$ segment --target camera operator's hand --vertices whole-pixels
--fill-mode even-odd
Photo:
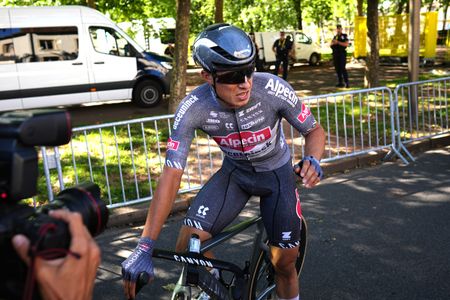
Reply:
[[[318,184],[323,177],[323,172],[319,161],[314,157],[310,155],[302,159],[298,164],[294,165],[294,172],[303,179],[302,181],[306,188],[311,188]]]
[[[138,244],[134,251],[122,264],[122,275],[124,287],[125,294],[128,299],[134,299],[138,291],[142,285],[147,283],[154,278],[154,270],[153,266],[152,257],[153,249],[155,241],[149,238],[144,237],[140,239]],[[140,282],[144,277],[146,282]]]
[[[71,240],[69,254],[63,258],[51,260],[46,260],[38,256],[34,260],[34,271],[42,297],[47,300],[60,299],[81,300],[92,299],[92,295],[97,268],[99,266],[101,258],[100,249],[93,239],[84,225],[80,214],[63,210],[49,211],[49,215],[55,218],[60,219],[68,223],[71,236]],[[30,244],[29,239],[22,235],[17,235],[12,238],[13,245],[19,255],[29,266],[31,261],[28,255]]]

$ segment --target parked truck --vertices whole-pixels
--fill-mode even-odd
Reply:
[[[290,36],[293,44],[291,55],[291,63],[302,62],[306,62],[312,65],[317,65],[321,60],[320,46],[313,42],[311,38],[299,31],[285,31],[286,37]],[[255,32],[255,40],[259,48],[259,57],[262,61],[265,67],[267,68],[274,64],[276,60],[275,54],[272,49],[274,43],[280,36],[279,30],[274,32]]]

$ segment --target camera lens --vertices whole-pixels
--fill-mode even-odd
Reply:
[[[87,182],[75,186],[62,191],[57,195],[52,203],[42,207],[42,211],[45,212],[51,210],[62,208],[66,208],[73,212],[78,212],[81,214],[84,224],[88,229],[92,236],[96,236],[102,232],[105,228],[107,223],[109,214],[105,203],[100,198],[100,188],[95,183]]]

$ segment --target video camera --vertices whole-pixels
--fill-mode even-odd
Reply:
[[[17,234],[23,234],[30,239],[30,243],[38,253],[54,253],[50,256],[44,256],[47,260],[65,256],[64,251],[53,251],[64,249],[68,250],[70,245],[70,232],[66,223],[48,216],[48,211],[62,208],[81,213],[85,225],[93,237],[99,234],[105,229],[108,219],[108,211],[106,205],[100,198],[100,188],[95,183],[87,182],[61,191],[52,202],[35,209],[28,205],[19,203],[20,200],[34,196],[37,190],[38,168],[38,157],[35,146],[56,146],[66,144],[70,141],[72,134],[70,116],[67,112],[58,110],[33,110],[22,112],[8,112],[0,115],[0,299],[21,299],[28,270],[25,263],[19,258],[14,249],[11,242],[12,237]],[[32,299],[40,299],[39,293],[35,292]]]

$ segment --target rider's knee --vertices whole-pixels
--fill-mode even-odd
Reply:
[[[186,250],[188,245],[188,242],[192,234],[197,234],[200,238],[201,242],[211,238],[211,234],[205,231],[200,230],[194,227],[183,225],[180,230],[178,238],[176,244],[176,251],[178,252],[182,252]]]
[[[271,260],[275,270],[278,275],[287,276],[287,277],[291,275],[296,273],[295,265],[297,258],[298,252],[298,248],[288,249],[275,248],[275,250],[273,246],[272,251],[272,256]]]

